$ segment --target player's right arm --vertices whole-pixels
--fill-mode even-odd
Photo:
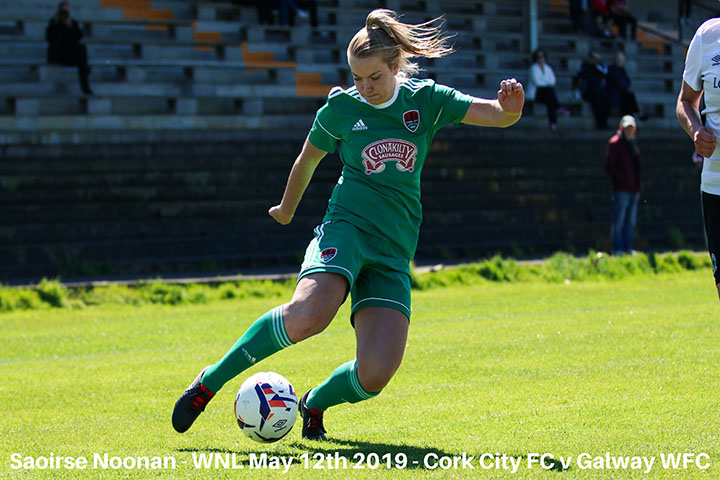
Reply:
[[[712,156],[716,143],[716,138],[712,130],[702,124],[699,111],[699,107],[702,91],[696,91],[683,81],[676,108],[676,114],[679,122],[683,129],[692,139],[699,155],[706,158]]]
[[[290,173],[283,197],[280,204],[270,208],[268,212],[277,222],[283,225],[287,225],[291,222],[297,207],[308,185],[317,166],[327,152],[312,145],[308,139],[306,139],[301,152],[298,156],[294,163]]]
[[[699,27],[692,39],[687,52],[682,79],[683,80],[676,107],[676,116],[682,128],[690,137],[694,143],[698,154],[703,157],[711,157],[715,148],[716,138],[712,130],[702,124],[700,113],[700,102],[704,86],[704,67],[703,63],[705,44],[716,44],[708,41],[717,38],[717,26],[715,20],[709,20]],[[710,39],[705,40],[705,35],[712,35]]]
[[[501,81],[500,88],[497,93],[497,100],[493,100],[480,98],[475,98],[467,111],[461,123],[470,125],[505,128],[517,122],[521,116],[525,98],[522,84],[513,78]]]

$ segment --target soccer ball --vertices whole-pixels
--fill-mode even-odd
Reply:
[[[271,443],[281,439],[290,432],[296,420],[298,412],[298,400],[293,387],[283,376],[273,372],[260,372],[250,377],[244,381],[237,393],[234,408],[237,422],[242,432],[253,440],[263,443]]]

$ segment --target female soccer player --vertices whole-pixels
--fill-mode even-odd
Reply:
[[[281,203],[268,211],[279,224],[289,224],[317,165],[327,153],[338,150],[344,169],[331,197],[323,223],[315,229],[315,238],[309,243],[294,295],[289,303],[276,307],[258,319],[217,364],[204,368],[176,403],[173,415],[173,426],[179,433],[187,430],[220,388],[247,368],[278,351],[323,331],[330,323],[349,293],[352,299],[351,323],[354,327],[357,345],[356,358],[338,367],[324,383],[306,392],[299,402],[304,438],[324,440],[323,412],[330,407],[345,402],[354,403],[377,396],[398,369],[404,354],[411,312],[409,262],[414,257],[421,219],[420,176],[434,133],[449,123],[501,127],[510,126],[519,120],[525,99],[522,85],[514,79],[503,80],[495,100],[475,98],[429,80],[410,79],[418,70],[411,57],[437,58],[453,53],[437,19],[418,25],[402,24],[393,11],[381,9],[370,12],[365,25],[352,39],[346,52],[355,85],[345,90],[336,86],[329,94],[327,103],[318,111],[313,126],[291,170]]]
[[[693,141],[698,155],[704,158],[701,180],[702,210],[709,253],[711,257],[716,286],[720,298],[720,272],[717,267],[717,258],[720,254],[720,162],[720,153],[716,148],[716,133],[720,127],[720,95],[717,84],[718,74],[716,48],[717,43],[720,39],[720,19],[715,18],[707,21],[698,28],[691,42],[687,53],[682,85],[677,104],[676,112],[679,123]],[[703,92],[706,106],[702,113],[706,116],[706,125],[701,120],[700,103]]]

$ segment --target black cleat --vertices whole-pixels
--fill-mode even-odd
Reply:
[[[306,401],[311,390],[308,390],[302,397],[299,403],[299,411],[303,421],[302,438],[311,440],[326,441],[326,436],[325,435],[326,431],[323,425],[323,410],[311,409],[306,406]]]
[[[180,433],[187,431],[192,425],[197,418],[204,410],[208,402],[215,396],[209,389],[200,383],[205,371],[210,367],[205,367],[176,402],[172,416],[172,423],[175,430]]]

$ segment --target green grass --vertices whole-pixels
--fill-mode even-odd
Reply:
[[[521,262],[498,256],[474,263],[464,264],[419,274],[415,268],[411,268],[411,281],[413,290],[426,290],[431,288],[481,284],[488,281],[499,282],[559,282],[597,280],[614,281],[625,278],[706,269],[712,267],[708,253],[686,251],[643,254],[619,257],[592,251],[582,258],[559,252],[541,261]],[[142,280],[131,286],[116,285],[86,286],[69,288],[58,279],[44,279],[35,286],[22,288],[0,287],[0,312],[57,308],[81,309],[101,305],[135,305],[159,304],[172,305],[203,304],[218,300],[254,298],[276,298],[289,296],[295,284],[295,278],[287,278],[281,281],[239,279],[217,283],[174,283],[160,279],[150,281]]]
[[[431,288],[414,293],[412,322],[404,364],[383,393],[372,401],[335,407],[325,415],[332,442],[319,444],[301,440],[299,423],[284,441],[269,445],[256,444],[240,434],[231,412],[235,391],[246,376],[261,370],[274,370],[286,376],[300,393],[324,380],[336,366],[354,357],[354,338],[345,305],[333,324],[321,335],[283,351],[230,382],[186,435],[174,433],[169,418],[176,398],[202,367],[217,360],[253,320],[285,299],[248,297],[179,305],[104,305],[85,308],[46,308],[0,314],[0,410],[0,478],[358,478],[511,478],[515,479],[720,478],[720,329],[717,298],[710,273],[703,271],[642,275],[611,281],[606,279],[564,283],[474,281],[472,285]],[[173,456],[177,462],[176,470],[93,470],[94,453],[116,456]],[[614,455],[658,457],[652,471],[580,469],[576,461],[578,455],[604,456],[607,451]],[[11,470],[10,455],[89,457],[91,464],[87,470]],[[351,459],[356,455],[408,455],[410,463],[406,469],[353,470]],[[659,455],[674,452],[708,453],[710,469],[663,470]],[[245,468],[240,472],[227,469],[196,470],[192,465],[192,453],[234,453]],[[421,465],[425,455],[456,456],[475,455],[474,470],[428,470]],[[249,455],[266,453],[295,459],[288,474],[247,468]],[[528,453],[573,456],[569,470],[527,469]],[[520,459],[523,464],[515,475],[502,469],[480,470],[477,457],[485,452]],[[308,453],[311,468],[315,453],[348,457],[346,470],[304,468],[299,459]]]

